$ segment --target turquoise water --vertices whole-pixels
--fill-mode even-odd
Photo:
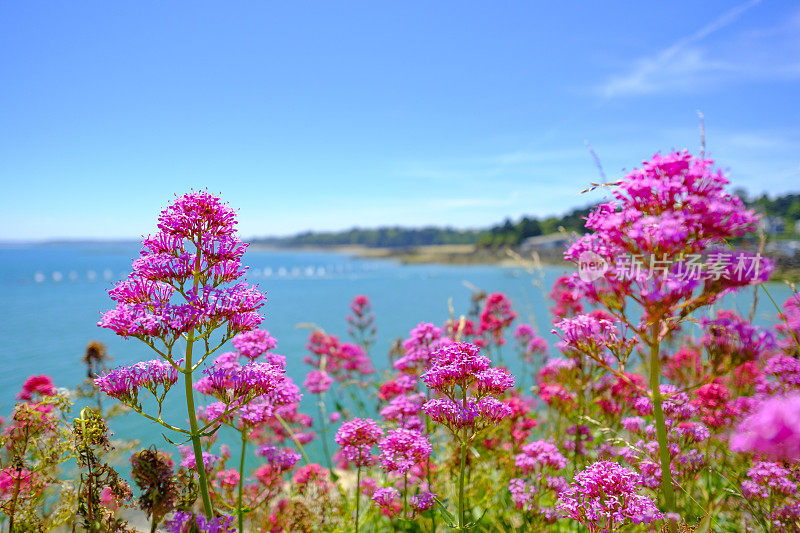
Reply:
[[[418,322],[429,321],[441,325],[449,316],[448,303],[450,299],[457,315],[468,311],[471,285],[489,291],[507,292],[522,320],[535,324],[551,343],[550,320],[544,293],[567,267],[547,266],[533,276],[521,268],[492,266],[402,265],[393,261],[357,259],[344,254],[298,251],[248,251],[243,262],[252,267],[247,276],[249,282],[258,284],[268,295],[263,326],[279,341],[276,352],[287,356],[287,373],[300,384],[309,368],[302,363],[308,330],[296,327],[301,323],[313,323],[346,340],[346,316],[351,298],[360,293],[371,298],[380,339],[372,351],[375,367],[386,368],[386,355],[393,339],[404,337]],[[22,381],[31,374],[49,374],[59,386],[73,388],[86,376],[81,360],[88,342],[94,338],[106,344],[116,366],[155,357],[138,339],[125,340],[96,325],[100,312],[113,306],[106,291],[129,272],[132,259],[138,255],[138,244],[75,244],[58,246],[0,246],[0,334],[4,372],[0,373],[0,415],[8,416]],[[163,428],[133,413],[113,420],[112,429],[118,437],[140,439],[144,445],[168,446],[161,435]],[[180,390],[171,391],[164,419],[185,427],[186,409]],[[752,300],[752,290],[727,298],[724,307],[748,313]],[[775,324],[775,310],[762,294],[755,322],[763,325]],[[789,288],[773,283],[769,289],[780,304],[789,296]],[[303,411],[315,415],[313,399],[306,397],[303,403]],[[513,347],[506,348],[506,361],[514,372]]]

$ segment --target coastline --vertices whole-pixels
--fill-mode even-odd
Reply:
[[[553,266],[575,267],[563,260],[561,249],[547,249],[523,254],[511,248],[480,248],[474,245],[430,245],[398,248],[378,247],[370,247],[362,245],[338,245],[322,246],[318,245],[286,246],[263,244],[251,244],[251,250],[286,250],[344,254],[364,259],[384,259],[397,261],[403,264],[478,265],[490,265],[531,269],[544,265]],[[778,261],[770,282],[793,283],[800,281],[800,265],[795,261],[782,259]]]
[[[360,245],[341,245],[321,246],[317,245],[287,246],[260,244],[251,244],[250,250],[284,250],[339,253],[365,259],[386,259],[398,261],[403,264],[483,265],[492,265],[508,267],[524,267],[539,264],[572,266],[561,258],[560,251],[550,254],[534,254],[525,258],[511,248],[486,249],[469,244],[465,245],[430,245],[398,248],[378,247],[371,247]]]

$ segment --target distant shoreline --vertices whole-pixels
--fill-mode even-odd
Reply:
[[[372,247],[361,245],[332,245],[328,246],[314,245],[286,246],[267,244],[251,244],[249,248],[253,250],[275,250],[341,253],[364,259],[383,259],[394,260],[406,265],[419,264],[464,265],[492,265],[504,267],[533,268],[540,266],[561,266],[575,268],[572,264],[563,260],[562,256],[563,250],[558,249],[542,251],[524,256],[512,248],[480,248],[474,245],[430,245],[398,248]],[[796,282],[800,280],[800,267],[793,263],[778,266],[769,281],[773,282]]]
[[[458,245],[431,245],[393,248],[383,247],[371,247],[360,245],[332,245],[328,246],[312,245],[290,246],[251,244],[249,249],[266,251],[277,250],[342,253],[365,259],[387,259],[399,261],[403,264],[486,265],[494,265],[508,267],[520,267],[533,266],[538,260],[533,257],[522,257],[516,252],[508,248],[496,249],[480,248],[472,244]],[[537,257],[540,264],[568,266],[570,264],[560,259],[560,252],[558,257]]]

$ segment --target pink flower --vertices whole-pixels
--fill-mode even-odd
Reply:
[[[234,346],[241,354],[249,359],[253,360],[276,347],[277,341],[270,335],[268,331],[258,329],[242,333],[233,338],[232,342]]]
[[[485,300],[484,307],[480,315],[480,321],[479,330],[481,334],[488,332],[496,345],[502,345],[506,342],[503,336],[504,330],[509,327],[517,315],[512,309],[511,304],[507,297],[502,293],[497,292],[488,295]]]
[[[414,465],[424,462],[430,456],[432,449],[429,441],[421,432],[402,428],[398,428],[389,432],[387,436],[378,444],[381,450],[380,460],[384,469],[388,472],[396,472],[400,474],[406,474]]]
[[[371,453],[372,447],[378,443],[383,433],[377,423],[371,419],[363,419],[355,418],[352,420],[344,423],[337,432],[334,439],[336,443],[340,445],[343,458],[348,462],[352,462],[359,467],[371,465],[373,460]]]
[[[35,375],[27,378],[23,385],[22,390],[17,396],[17,399],[28,401],[32,400],[33,394],[38,394],[41,396],[52,396],[56,394],[56,389],[50,377],[45,375]]]
[[[421,492],[418,494],[413,496],[409,499],[409,503],[410,507],[418,512],[423,512],[432,508],[435,502],[436,495],[432,493],[428,492]]]
[[[372,496],[372,500],[379,506],[383,514],[390,517],[397,515],[400,511],[402,506],[400,502],[400,494],[398,490],[392,487],[387,487],[375,490]]]
[[[132,265],[133,272],[108,293],[118,306],[104,313],[97,325],[109,328],[122,337],[134,336],[149,342],[153,338],[174,339],[193,328],[226,326],[229,335],[254,329],[263,319],[257,312],[264,305],[265,297],[258,289],[241,282],[225,287],[245,275],[240,263],[246,247],[235,235],[235,211],[204,190],[178,197],[159,217],[159,233],[144,240],[141,255]],[[173,301],[177,286],[181,287],[181,301]],[[191,278],[192,284],[184,286]]]
[[[522,447],[522,453],[515,456],[515,466],[524,473],[529,474],[535,471],[540,471],[547,467],[556,470],[560,470],[566,467],[567,462],[566,458],[562,455],[556,446],[543,440],[539,440],[527,444]]]
[[[106,486],[101,489],[100,495],[100,503],[105,507],[113,511],[115,511],[119,508],[119,504],[116,498],[113,494],[110,487]]]
[[[756,406],[754,412],[739,424],[730,440],[730,448],[735,451],[750,453],[775,461],[795,461],[800,460],[800,393],[794,392],[783,396],[773,396]]]
[[[329,390],[334,380],[325,372],[318,370],[313,370],[308,373],[303,385],[310,392],[314,394],[319,394]]]
[[[590,531],[615,530],[629,521],[635,524],[648,523],[664,518],[651,498],[637,494],[642,485],[642,479],[640,475],[616,463],[605,461],[598,461],[576,474],[572,482],[558,497],[558,508],[568,517],[578,521],[588,527]]]
[[[217,479],[221,485],[231,488],[237,486],[240,478],[239,472],[235,469],[232,468],[230,469],[220,471],[217,475]]]

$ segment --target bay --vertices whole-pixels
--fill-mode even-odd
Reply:
[[[378,329],[378,341],[371,354],[377,370],[387,368],[387,353],[394,339],[406,337],[410,329],[422,321],[441,325],[449,316],[450,304],[457,315],[468,312],[472,288],[504,292],[509,296],[522,321],[533,324],[552,346],[558,340],[549,332],[551,321],[546,295],[559,275],[569,271],[569,266],[546,266],[530,275],[524,268],[490,265],[405,265],[389,260],[360,259],[347,254],[312,251],[250,249],[242,262],[249,266],[247,281],[258,284],[268,297],[263,325],[279,341],[275,352],[287,357],[287,374],[300,385],[309,369],[302,361],[309,330],[304,324],[314,324],[347,341],[347,320],[351,298],[362,293],[371,299]],[[88,342],[95,339],[104,343],[114,358],[112,367],[152,358],[156,355],[136,339],[123,339],[96,325],[101,312],[113,306],[107,292],[116,281],[125,277],[141,247],[136,243],[75,243],[55,245],[5,245],[0,248],[0,362],[0,415],[8,417],[22,382],[30,375],[48,374],[59,387],[75,388],[87,375],[81,360]],[[153,444],[165,449],[164,428],[133,413],[113,419],[111,427],[118,438],[138,438],[144,447]],[[186,426],[186,408],[180,389],[173,390],[166,405],[163,418],[177,426]],[[752,303],[752,288],[725,298],[719,308],[734,309],[746,316]],[[776,308],[761,294],[755,320],[758,325],[771,326],[776,322]],[[787,286],[772,282],[768,288],[779,304],[791,294]],[[504,348],[506,365],[515,373],[521,370],[510,343]],[[315,397],[305,396],[302,411],[316,415]],[[233,435],[222,434],[222,440],[234,442]],[[310,451],[318,457],[317,442]]]

